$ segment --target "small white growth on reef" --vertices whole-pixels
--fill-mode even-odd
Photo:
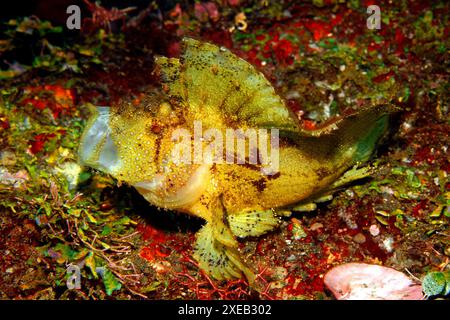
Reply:
[[[439,177],[435,177],[433,180],[435,184],[435,185],[439,186],[440,184],[440,182]]]
[[[403,122],[402,126],[404,131],[408,132],[412,127],[412,124],[410,122],[406,121],[404,122]]]
[[[380,234],[380,230],[378,226],[375,224],[374,224],[370,226],[369,231],[371,235],[375,237],[379,235]]]
[[[391,236],[387,236],[382,242],[385,249],[389,253],[393,251],[393,248],[394,240]]]
[[[394,195],[395,192],[394,191],[391,187],[385,186],[381,186],[380,189],[382,192],[387,194]]]
[[[0,167],[0,184],[8,185],[12,185],[15,188],[20,188],[25,182],[29,180],[29,176],[26,170],[22,169],[13,174],[9,172],[6,168],[2,167]]]
[[[354,220],[353,215],[352,217],[351,213],[347,212],[347,210],[343,208],[339,208],[338,211],[338,215],[346,224],[348,228],[354,230],[358,228],[358,226]]]
[[[61,174],[65,177],[69,184],[69,189],[71,190],[75,188],[78,184],[79,174],[80,174],[82,170],[80,166],[75,162],[67,162],[56,168],[55,169],[56,172]]]
[[[300,93],[298,91],[294,90],[290,91],[286,94],[286,99],[296,99],[301,97]]]

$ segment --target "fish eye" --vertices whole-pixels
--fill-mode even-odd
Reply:
[[[171,105],[167,102],[163,102],[159,105],[159,109],[158,116],[161,117],[168,117],[172,111],[172,109]]]

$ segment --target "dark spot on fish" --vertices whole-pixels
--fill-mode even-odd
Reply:
[[[268,175],[267,178],[269,180],[277,179],[279,176],[280,178],[281,172],[277,172],[276,174],[272,175]]]
[[[316,170],[316,173],[319,179],[320,180],[330,175],[331,174],[329,170],[325,168],[321,168]]]
[[[157,134],[161,133],[162,129],[162,128],[159,124],[155,123],[153,123],[150,128],[150,131],[155,134]]]
[[[253,181],[252,183],[260,193],[264,191],[266,187],[267,180],[264,178],[262,178],[256,181]]]
[[[260,166],[258,165],[247,163],[243,163],[245,164],[239,164],[241,165],[248,169],[256,171],[260,171]]]
[[[161,135],[157,135],[155,141],[155,150],[154,161],[158,161],[159,159],[160,152],[161,146],[161,141],[162,137]]]

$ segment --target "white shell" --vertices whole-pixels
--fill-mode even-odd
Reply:
[[[424,299],[420,285],[415,283],[404,274],[394,269],[382,266],[362,263],[348,263],[333,268],[325,275],[324,282],[326,286],[330,289],[338,300],[415,300]]]

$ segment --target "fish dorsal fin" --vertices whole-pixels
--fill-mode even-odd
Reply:
[[[235,55],[227,49],[208,43],[202,42],[186,37],[183,41],[183,52],[180,59],[158,57],[155,62],[159,67],[163,86],[172,102],[187,108],[193,113],[203,117],[214,114],[220,114],[227,124],[245,125],[258,128],[278,128],[286,130],[295,130],[297,125],[284,101],[276,94],[274,88],[266,78],[249,63]]]

